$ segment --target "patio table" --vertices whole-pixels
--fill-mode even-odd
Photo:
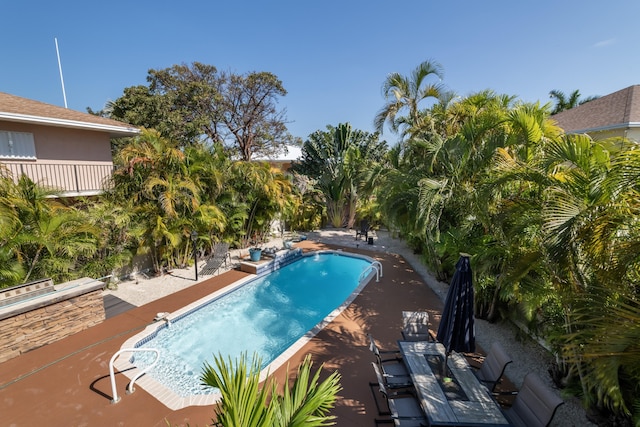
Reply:
[[[423,341],[398,341],[399,347],[409,371],[423,409],[429,421],[430,426],[510,426],[497,402],[493,399],[486,387],[482,385],[473,373],[465,357],[460,354],[453,352],[446,358],[444,346],[440,343]],[[447,369],[444,373],[444,359],[447,359]]]

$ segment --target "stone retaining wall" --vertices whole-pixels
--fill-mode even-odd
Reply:
[[[89,279],[89,283],[75,283],[62,285],[56,292],[14,305],[0,310],[0,363],[34,349],[56,341],[100,323],[105,319],[102,291],[103,283]]]

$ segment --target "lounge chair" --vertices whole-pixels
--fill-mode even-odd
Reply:
[[[231,263],[231,259],[229,251],[229,243],[221,242],[214,245],[214,249],[212,254],[207,260],[200,273],[200,274],[205,275],[213,275],[219,270],[223,263],[227,266],[227,260]]]
[[[368,233],[370,230],[370,225],[367,219],[360,221],[360,226],[359,230],[356,230],[356,234],[355,238],[357,241],[360,237],[364,237],[366,242],[368,239]]]
[[[480,381],[486,385],[489,391],[493,392],[496,386],[500,381],[508,364],[512,363],[512,359],[498,342],[494,342],[484,360],[480,366],[479,370],[475,371],[476,376]]]
[[[557,410],[558,407],[565,402],[543,383],[541,379],[534,373],[529,373],[525,376],[523,384],[520,390],[517,394],[512,406],[504,412],[510,423],[516,427],[548,427]]]
[[[427,420],[418,400],[410,390],[392,392],[386,387],[383,375],[375,362],[371,362],[376,376],[377,382],[370,383],[370,387],[377,386],[379,391],[386,401],[388,410],[382,410],[378,407],[378,411],[379,415],[390,415],[391,419],[375,419],[376,426],[382,423],[392,423],[397,426],[402,427],[418,427],[427,425]],[[378,401],[374,393],[374,399],[377,405]]]
[[[435,340],[429,329],[429,316],[428,312],[422,311],[402,311],[403,321],[403,327],[401,332],[404,340],[407,341],[435,341]]]

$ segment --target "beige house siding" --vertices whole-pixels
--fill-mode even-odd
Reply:
[[[36,155],[36,159],[0,159],[16,181],[23,173],[35,182],[58,191],[62,196],[91,195],[99,194],[107,186],[113,170],[113,166],[109,134],[95,131],[0,121],[0,131],[27,132],[33,134]]]
[[[597,131],[593,131],[585,132],[594,140],[602,140],[610,138],[625,138],[631,140],[635,142],[640,142],[640,129],[634,128],[629,129],[617,129]]]
[[[5,131],[26,132],[33,133],[36,153],[36,163],[57,163],[64,162],[69,163],[86,162],[92,164],[112,164],[110,139],[108,134],[99,132],[58,127],[50,127],[38,125],[0,121],[0,130]],[[4,162],[11,159],[3,159]]]

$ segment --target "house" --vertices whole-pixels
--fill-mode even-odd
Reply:
[[[302,150],[300,147],[293,145],[286,145],[285,151],[286,152],[271,156],[257,156],[251,159],[257,161],[261,161],[269,163],[271,167],[279,169],[283,172],[286,172],[290,168],[293,161],[300,160],[302,156]]]
[[[595,140],[599,140],[614,137],[624,137],[640,143],[640,85],[634,85],[608,95],[603,96],[552,116],[551,117],[567,134],[588,134]]]
[[[16,181],[21,174],[26,174],[36,183],[59,190],[62,196],[86,196],[100,194],[114,170],[111,152],[111,138],[138,136],[140,130],[121,122],[0,92],[0,173],[4,173],[8,170]]]

